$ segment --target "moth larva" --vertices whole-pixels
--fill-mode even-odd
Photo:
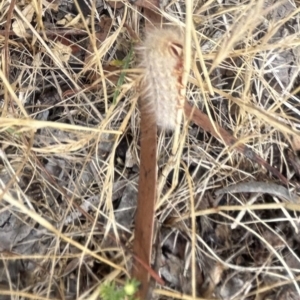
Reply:
[[[183,37],[176,28],[169,28],[165,29],[152,29],[147,32],[145,39],[137,49],[139,54],[140,64],[144,71],[141,87],[142,98],[141,107],[146,115],[154,120],[159,128],[167,130],[171,130],[175,129],[177,112],[179,105],[180,90],[182,87],[183,57]]]

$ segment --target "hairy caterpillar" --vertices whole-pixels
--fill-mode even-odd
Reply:
[[[179,32],[177,28],[169,28],[165,29],[153,29],[148,31],[144,40],[137,49],[139,55],[140,65],[144,72],[141,87],[142,98],[141,107],[146,115],[154,121],[160,129],[169,130],[175,129],[177,112],[179,105],[180,89],[182,88],[183,58],[183,37]]]

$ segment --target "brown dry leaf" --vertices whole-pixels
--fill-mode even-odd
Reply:
[[[243,293],[250,287],[251,287],[251,282],[249,279],[249,274],[239,274],[239,275],[233,272],[229,272],[223,279],[220,283],[215,289],[215,294],[217,297],[217,299],[244,299],[246,298],[242,297]]]
[[[183,288],[187,289],[189,293],[190,291],[190,283],[191,285],[190,279],[191,281],[190,275],[187,279],[183,276],[185,267],[185,262],[177,256],[172,254],[173,253],[169,253],[166,255],[162,255],[161,262],[162,260],[162,266],[159,271],[162,277],[177,290],[183,291]]]
[[[112,19],[108,17],[104,16],[101,18],[100,24],[101,30],[98,32],[96,34],[97,41],[96,46],[99,47],[101,43],[105,40],[109,33],[112,25]],[[89,44],[87,48],[89,54],[89,51],[91,54],[86,56],[85,58],[85,62],[86,64],[90,61],[94,54],[93,53],[93,48],[91,44]],[[96,79],[95,77],[94,80]]]
[[[26,31],[28,28],[27,24],[23,23],[21,19],[17,18],[12,24],[12,28],[16,35],[23,38],[26,37],[30,37],[30,36]],[[33,5],[30,3],[26,5],[22,11],[23,16],[29,21],[27,22],[31,22],[35,11]]]
[[[68,25],[73,19],[73,18],[71,14],[66,14],[62,19],[56,22],[57,25],[59,25],[63,26],[68,27],[67,23]],[[79,18],[77,21],[78,23]]]
[[[148,9],[152,9],[156,7],[159,7],[160,1],[158,0],[138,0],[134,2],[134,5]]]
[[[60,276],[60,277],[64,277],[68,275],[75,270],[78,266],[80,262],[81,258],[75,258],[73,259],[68,263],[63,272]]]
[[[107,2],[112,8],[119,9],[124,7],[124,3],[121,1],[107,1]]]
[[[219,283],[221,279],[224,270],[224,266],[220,263],[216,263],[212,268],[209,275],[206,279],[209,281],[206,286],[207,286],[206,290],[203,292],[203,296],[206,298],[212,298],[212,294],[214,293],[216,287]]]
[[[292,286],[288,286],[283,288],[281,293],[279,294],[277,299],[280,300],[298,300],[299,298],[299,296],[295,290]]]
[[[73,18],[69,15],[68,14],[67,22],[64,24],[66,28],[70,27],[71,28],[75,28],[79,29],[84,28],[81,24],[80,22],[81,18],[81,17],[82,16],[78,15],[74,18]]]
[[[295,153],[296,152],[300,150],[300,137],[296,135],[293,135],[291,139],[291,145]]]
[[[275,233],[268,230],[265,230],[262,235],[263,237],[270,245],[276,249],[279,249],[285,247],[285,243],[284,242],[277,233],[276,235]],[[282,236],[282,233],[281,234]]]
[[[66,63],[68,62],[70,58],[72,53],[72,49],[70,46],[62,44],[61,42],[56,42],[54,45],[54,47],[52,49],[53,52],[61,62]]]
[[[59,7],[59,2],[55,0],[52,0],[52,2],[48,2],[47,0],[42,0],[43,7],[44,5],[47,11],[47,9],[55,10],[53,11],[57,12]]]
[[[29,37],[32,36],[25,31],[29,28],[27,24],[23,23],[20,19],[17,18],[12,24],[12,28],[16,35],[23,38],[25,37]],[[22,12],[23,16],[27,19],[29,23],[32,21],[35,10],[34,6],[31,2],[23,8]],[[58,8],[59,4],[54,1],[50,3],[48,1],[44,0],[42,2],[42,3],[46,10],[50,9],[58,12]]]

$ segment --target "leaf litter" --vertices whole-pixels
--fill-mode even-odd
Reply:
[[[140,158],[141,143],[139,97],[142,93],[139,83],[142,71],[136,63],[135,43],[138,35],[142,40],[147,29],[144,12],[150,8],[141,1],[120,3],[111,1],[39,1],[26,2],[17,0],[1,3],[0,42],[5,55],[1,56],[0,123],[1,146],[0,165],[0,295],[4,300],[12,297],[42,299],[89,299],[104,282],[113,281],[123,286],[137,264],[132,264],[132,257],[140,255],[131,251],[134,240],[136,201],[141,186],[137,182],[144,163]],[[299,278],[299,203],[298,199],[299,177],[299,46],[298,35],[299,3],[295,1],[273,1],[214,0],[192,2],[192,32],[193,42],[189,45],[193,59],[185,96],[190,106],[187,117],[194,111],[194,116],[177,137],[180,155],[173,159],[172,144],[175,134],[158,131],[157,136],[157,189],[158,193],[153,216],[153,246],[150,266],[144,262],[143,269],[154,278],[147,299],[296,299],[300,297]],[[160,6],[164,24],[179,26],[184,31],[186,5],[185,1],[152,2]],[[293,206],[283,205],[287,200],[293,200]],[[255,205],[261,205],[262,209],[250,209]],[[217,209],[227,206],[228,210]]]

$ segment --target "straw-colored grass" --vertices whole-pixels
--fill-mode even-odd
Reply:
[[[130,2],[118,2],[123,7],[115,9],[110,2],[91,1],[92,15],[78,2],[26,1],[0,1],[0,200],[0,299],[97,299],[100,286],[111,280],[121,287],[130,277],[132,266],[132,250],[140,158],[140,115],[138,103],[142,70],[137,68],[134,46],[145,35],[143,9]],[[175,0],[160,8],[165,24],[176,25],[186,32],[184,65],[190,72],[184,73],[185,99],[206,113],[210,119],[237,138],[239,144],[245,144],[287,178],[289,184],[282,189],[282,183],[264,168],[225,144],[190,121],[173,133],[158,132],[158,172],[155,238],[153,249],[153,268],[165,281],[166,285],[152,284],[152,299],[245,299],[249,300],[300,299],[299,221],[300,201],[298,194],[300,173],[299,156],[300,147],[299,70],[299,27],[300,7],[298,1],[240,0],[179,1]],[[218,194],[219,189],[241,184],[250,183],[242,191],[224,190]],[[254,182],[264,182],[263,188],[256,189]]]

